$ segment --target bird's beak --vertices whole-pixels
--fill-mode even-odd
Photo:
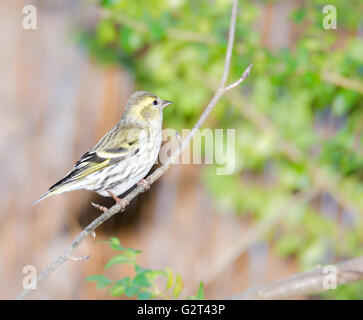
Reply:
[[[173,104],[173,102],[164,100],[162,100],[162,109],[163,109],[168,106],[172,104]]]

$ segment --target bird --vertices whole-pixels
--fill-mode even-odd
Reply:
[[[129,201],[118,197],[136,184],[142,185],[146,191],[150,186],[149,181],[144,179],[156,161],[161,147],[163,114],[164,108],[172,104],[173,102],[164,100],[149,92],[143,91],[138,91],[132,94],[120,119],[96,144],[77,161],[71,171],[55,184],[50,187],[48,191],[32,204],[34,205],[53,195],[76,190],[84,189],[94,191],[105,197],[111,197],[125,208]]]

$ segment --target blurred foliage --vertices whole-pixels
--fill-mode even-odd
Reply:
[[[235,175],[216,176],[214,166],[205,166],[203,178],[218,207],[242,215],[249,215],[258,221],[264,219],[284,201],[299,191],[318,189],[316,176],[310,168],[315,166],[335,183],[344,190],[354,210],[341,206],[338,195],[317,192],[313,205],[291,212],[279,229],[269,235],[273,249],[282,256],[295,256],[303,269],[322,263],[362,255],[363,231],[362,205],[363,197],[363,151],[362,147],[363,117],[362,80],[363,70],[363,40],[357,36],[361,21],[362,1],[325,0],[306,0],[293,10],[290,17],[294,38],[286,48],[271,48],[265,45],[260,31],[256,27],[257,20],[263,21],[264,1],[240,1],[240,5],[230,77],[231,81],[238,78],[248,64],[254,63],[251,75],[242,87],[233,90],[243,94],[237,104],[226,98],[218,104],[208,121],[218,128],[236,128],[236,169]],[[231,1],[154,0],[140,1],[118,0],[104,0],[99,2],[103,15],[95,27],[83,31],[80,41],[101,63],[122,65],[135,75],[136,87],[153,92],[177,103],[165,112],[166,125],[178,129],[192,126],[211,96],[216,81],[220,79],[223,67],[230,13]],[[322,8],[327,4],[336,6],[338,16],[338,30],[325,30],[322,26],[323,15]],[[338,298],[362,298],[362,284],[342,287],[328,296]],[[246,118],[241,109],[248,108],[270,120],[274,127],[267,126],[262,131],[253,120]],[[282,141],[287,141],[301,152],[303,156],[292,160],[281,147]],[[324,77],[326,71],[345,78],[335,83]],[[344,79],[353,80],[360,88],[350,86]]]
[[[118,280],[111,280],[104,275],[99,274],[90,276],[86,278],[86,281],[95,282],[98,289],[108,288],[108,293],[113,297],[125,295],[127,297],[136,297],[141,300],[152,299],[150,298],[165,299],[178,299],[183,289],[183,281],[179,273],[175,275],[171,270],[167,268],[164,270],[152,270],[141,267],[137,262],[135,258],[142,251],[129,248],[126,248],[121,245],[119,239],[114,237],[105,242],[109,243],[111,249],[120,253],[111,258],[105,265],[105,270],[106,270],[113,266],[123,264],[130,264],[134,266],[135,272],[135,276],[132,278],[128,276]],[[203,283],[200,284],[197,294],[193,296],[186,297],[186,299],[196,299],[200,300],[204,299]],[[164,278],[165,285],[165,289],[161,290],[157,283],[157,278]]]

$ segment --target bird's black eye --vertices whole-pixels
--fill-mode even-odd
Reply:
[[[158,103],[157,100],[154,100],[153,103],[155,105],[159,104]]]

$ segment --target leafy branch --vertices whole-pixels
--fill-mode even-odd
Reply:
[[[98,289],[108,288],[108,293],[113,297],[125,295],[127,297],[132,297],[136,296],[138,299],[143,300],[154,298],[159,299],[175,299],[179,298],[184,286],[180,274],[174,274],[168,267],[164,270],[153,270],[144,268],[139,265],[136,260],[136,256],[140,254],[141,251],[121,246],[119,239],[113,237],[108,241],[110,248],[120,253],[111,258],[105,265],[105,270],[106,270],[113,266],[123,264],[130,264],[134,266],[135,274],[133,278],[126,276],[118,280],[111,280],[104,275],[100,274],[87,277],[85,281],[95,282]],[[188,296],[187,299],[204,299],[203,283],[200,283],[197,294],[193,296]],[[163,278],[165,283],[165,288],[161,289],[157,283],[160,278]]]
[[[108,288],[108,293],[114,297],[124,295],[128,297],[136,297],[141,300],[156,298],[157,299],[175,299],[179,298],[184,286],[180,274],[175,275],[170,269],[160,270],[152,270],[141,267],[137,262],[135,258],[141,251],[121,246],[118,238],[111,238],[108,242],[111,249],[121,253],[114,256],[105,264],[105,271],[113,266],[121,264],[134,264],[135,274],[133,278],[126,276],[119,280],[111,280],[103,275],[93,275],[86,278],[86,281],[95,282],[98,289]],[[334,265],[322,266],[318,266],[308,271],[299,273],[278,281],[245,290],[233,295],[230,299],[246,300],[281,299],[290,298],[319,292],[323,292],[344,284],[358,281],[363,279],[363,257],[344,261]],[[203,282],[201,282],[196,295],[186,297],[186,299],[193,299],[201,300],[205,299]],[[164,278],[165,288],[161,289],[156,282],[156,278]]]

